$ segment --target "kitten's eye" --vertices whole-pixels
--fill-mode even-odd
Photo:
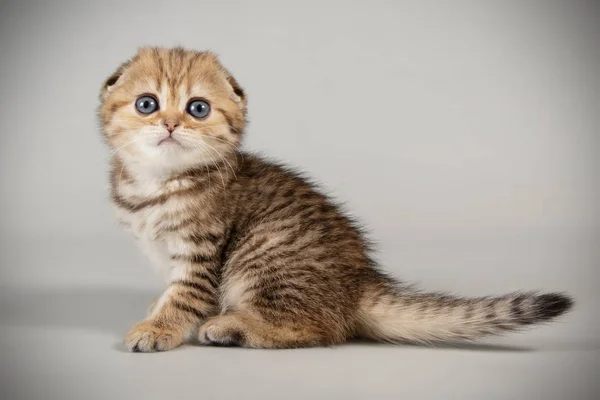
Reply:
[[[141,96],[136,102],[136,110],[142,114],[150,114],[158,110],[158,101],[154,97],[150,96]]]
[[[200,119],[206,118],[210,112],[210,106],[207,101],[201,100],[193,100],[188,103],[187,112],[194,117]]]

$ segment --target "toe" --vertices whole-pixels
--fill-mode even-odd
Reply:
[[[159,327],[151,322],[145,321],[135,326],[125,337],[125,346],[132,352],[146,352],[165,351],[170,350],[178,346],[183,342],[183,338],[175,330],[167,328]]]

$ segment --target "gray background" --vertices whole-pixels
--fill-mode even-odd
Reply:
[[[338,399],[387,398],[501,399],[505,398],[590,399],[598,395],[597,372],[600,356],[598,301],[600,100],[600,7],[594,1],[416,1],[412,2],[352,1],[142,1],[3,1],[0,20],[0,398],[5,399],[306,398]],[[144,44],[214,49],[248,92],[250,119],[246,146],[303,168],[327,187],[365,224],[379,244],[379,258],[389,271],[424,288],[474,295],[497,294],[519,289],[566,290],[577,298],[577,309],[552,325],[474,345],[432,349],[355,343],[332,349],[269,351],[192,347],[161,354],[126,354],[120,344],[121,336],[140,318],[161,285],[131,241],[116,226],[107,196],[106,163],[109,153],[100,140],[95,115],[99,85],[123,61]]]

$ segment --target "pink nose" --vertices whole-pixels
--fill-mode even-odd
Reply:
[[[181,123],[177,120],[171,119],[163,121],[163,124],[169,132],[170,133],[172,133],[180,124]]]

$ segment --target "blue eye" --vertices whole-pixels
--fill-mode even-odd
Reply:
[[[210,107],[209,103],[203,100],[193,100],[188,103],[187,112],[194,117],[200,119],[206,118],[210,112]]]
[[[158,110],[158,101],[154,97],[150,96],[141,96],[136,102],[136,110],[142,114],[150,114]]]

